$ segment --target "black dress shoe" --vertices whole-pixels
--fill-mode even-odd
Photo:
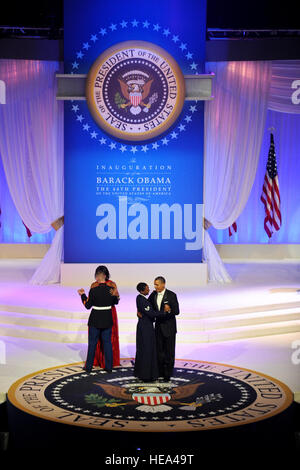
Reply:
[[[85,367],[84,367],[81,369],[87,373],[89,373],[93,370]]]
[[[104,369],[107,373],[111,373],[112,371],[112,369],[110,369],[104,368]]]

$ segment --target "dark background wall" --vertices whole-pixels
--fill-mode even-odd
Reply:
[[[286,0],[282,3],[269,0],[254,0],[246,2],[239,0],[207,0],[207,32],[206,61],[237,60],[261,60],[300,59],[300,3],[293,0]],[[63,60],[63,0],[31,0],[21,3],[7,2],[0,18],[0,58],[32,59],[49,60]],[[123,4],[124,0],[114,0],[116,7],[119,2]],[[261,31],[252,34],[244,30],[252,30]],[[218,32],[219,28],[227,31],[226,33]],[[138,6],[142,7],[142,2],[147,0],[142,0]],[[229,31],[230,29],[238,31],[235,33]],[[265,34],[262,30],[268,30]],[[167,2],[171,0],[161,0]]]
[[[210,40],[206,42],[206,61],[246,60],[300,60],[300,37],[298,38],[284,38],[262,39],[240,39]],[[59,60],[63,61],[63,40],[31,39],[0,39],[0,58],[28,59],[35,60]]]

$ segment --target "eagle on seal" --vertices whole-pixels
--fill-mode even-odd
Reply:
[[[149,109],[152,104],[146,104],[144,101],[148,96],[150,92],[152,83],[154,79],[149,79],[146,83],[142,84],[138,83],[127,83],[120,79],[118,79],[123,97],[128,100],[127,103],[121,104],[121,108],[125,108],[128,106],[139,107],[137,106],[141,105]]]

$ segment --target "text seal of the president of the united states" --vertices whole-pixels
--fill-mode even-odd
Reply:
[[[93,64],[88,73],[86,89],[86,96],[89,109],[94,119],[103,130],[117,138],[132,141],[142,141],[154,138],[167,130],[177,119],[182,109],[185,96],[184,78],[179,66],[169,53],[154,44],[143,41],[125,41],[117,44],[104,51]]]

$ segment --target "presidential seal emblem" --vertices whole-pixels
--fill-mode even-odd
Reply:
[[[96,123],[106,132],[122,140],[137,141],[143,141],[154,138],[167,130],[176,120],[180,114],[184,103],[185,93],[184,77],[179,66],[169,53],[154,44],[143,41],[127,41],[116,44],[102,53],[93,64],[88,74],[86,88],[86,98],[89,109]]]
[[[286,385],[273,378],[257,372],[229,365],[195,360],[176,360],[174,370],[170,382],[158,381],[150,383],[142,382],[134,376],[134,360],[123,358],[119,367],[114,368],[111,374],[107,374],[103,369],[96,368],[89,374],[82,370],[83,362],[56,367],[34,373],[22,378],[12,385],[8,393],[8,398],[11,404],[28,414],[48,420],[71,425],[107,430],[144,432],[172,432],[195,431],[224,428],[248,424],[269,418],[280,413],[293,403],[293,394]]]

